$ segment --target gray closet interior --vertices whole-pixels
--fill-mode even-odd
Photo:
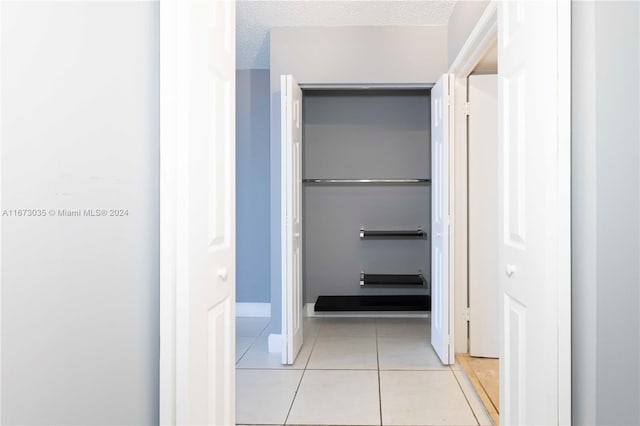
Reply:
[[[430,97],[427,89],[377,89],[363,90],[341,89],[337,90],[305,90],[303,101],[303,278],[305,303],[316,303],[318,296],[422,296],[429,295],[430,267],[430,131]],[[408,179],[417,181],[398,183],[326,182],[325,180],[351,180],[374,179]],[[371,235],[371,231],[394,231],[394,235]]]

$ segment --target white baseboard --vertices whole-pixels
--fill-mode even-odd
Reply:
[[[236,317],[271,317],[271,303],[250,303],[236,302]]]
[[[368,311],[352,312],[348,311],[342,312],[318,312],[314,311],[315,303],[308,303],[304,305],[304,317],[321,317],[344,318],[352,317],[357,318],[430,318],[431,316],[430,311]]]
[[[282,351],[282,335],[280,334],[270,334],[268,337],[268,352],[273,353],[281,353]]]

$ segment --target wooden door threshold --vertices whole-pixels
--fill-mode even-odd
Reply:
[[[460,353],[455,355],[458,363],[459,363],[469,379],[485,408],[492,420],[495,426],[499,426],[499,416],[498,401],[494,404],[488,394],[470,363],[471,357],[467,354],[460,354]]]

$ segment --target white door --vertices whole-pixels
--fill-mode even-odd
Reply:
[[[282,309],[282,364],[293,364],[303,342],[302,262],[302,221],[301,217],[302,181],[301,147],[302,137],[302,92],[299,86],[291,75],[282,75],[281,80],[281,190],[282,212]]]
[[[570,363],[567,368],[559,345],[569,346],[570,334],[559,334],[562,327],[558,317],[570,309],[570,298],[560,303],[562,293],[570,287],[570,257],[568,249],[570,240],[568,175],[569,169],[568,138],[564,137],[569,115],[562,93],[568,93],[569,68],[558,65],[568,60],[568,52],[559,53],[559,46],[563,46],[563,34],[570,26],[570,14],[565,13],[563,2],[499,2],[498,17],[499,64],[499,245],[498,260],[503,309],[500,380],[500,422],[509,425],[551,425],[570,421],[566,414],[565,379],[570,373]]]
[[[162,211],[171,217],[161,219],[168,232],[175,227],[175,252],[166,256],[175,258],[175,269],[167,274],[175,277],[175,413],[166,414],[162,422],[199,425],[207,424],[224,425],[235,424],[235,133],[235,2],[219,0],[162,0],[161,25],[162,136],[162,186],[165,197]]]
[[[431,90],[431,198],[432,244],[431,281],[431,343],[443,364],[451,364],[455,362],[454,348],[452,336],[453,328],[453,298],[450,291],[449,250],[450,246],[449,233],[449,202],[450,198],[449,189],[449,152],[450,124],[449,120],[450,98],[450,75],[445,73]]]
[[[498,136],[497,75],[472,75],[468,77],[468,98],[469,102],[468,131],[468,188],[469,288],[469,352],[471,356],[498,358],[499,354],[500,318],[500,302],[498,266]]]

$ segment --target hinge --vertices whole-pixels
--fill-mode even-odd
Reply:
[[[467,307],[463,309],[463,316],[464,320],[469,321],[470,321],[470,309],[471,308]]]
[[[470,104],[469,102],[465,102],[463,105],[463,112],[465,116],[469,116],[470,114]]]

